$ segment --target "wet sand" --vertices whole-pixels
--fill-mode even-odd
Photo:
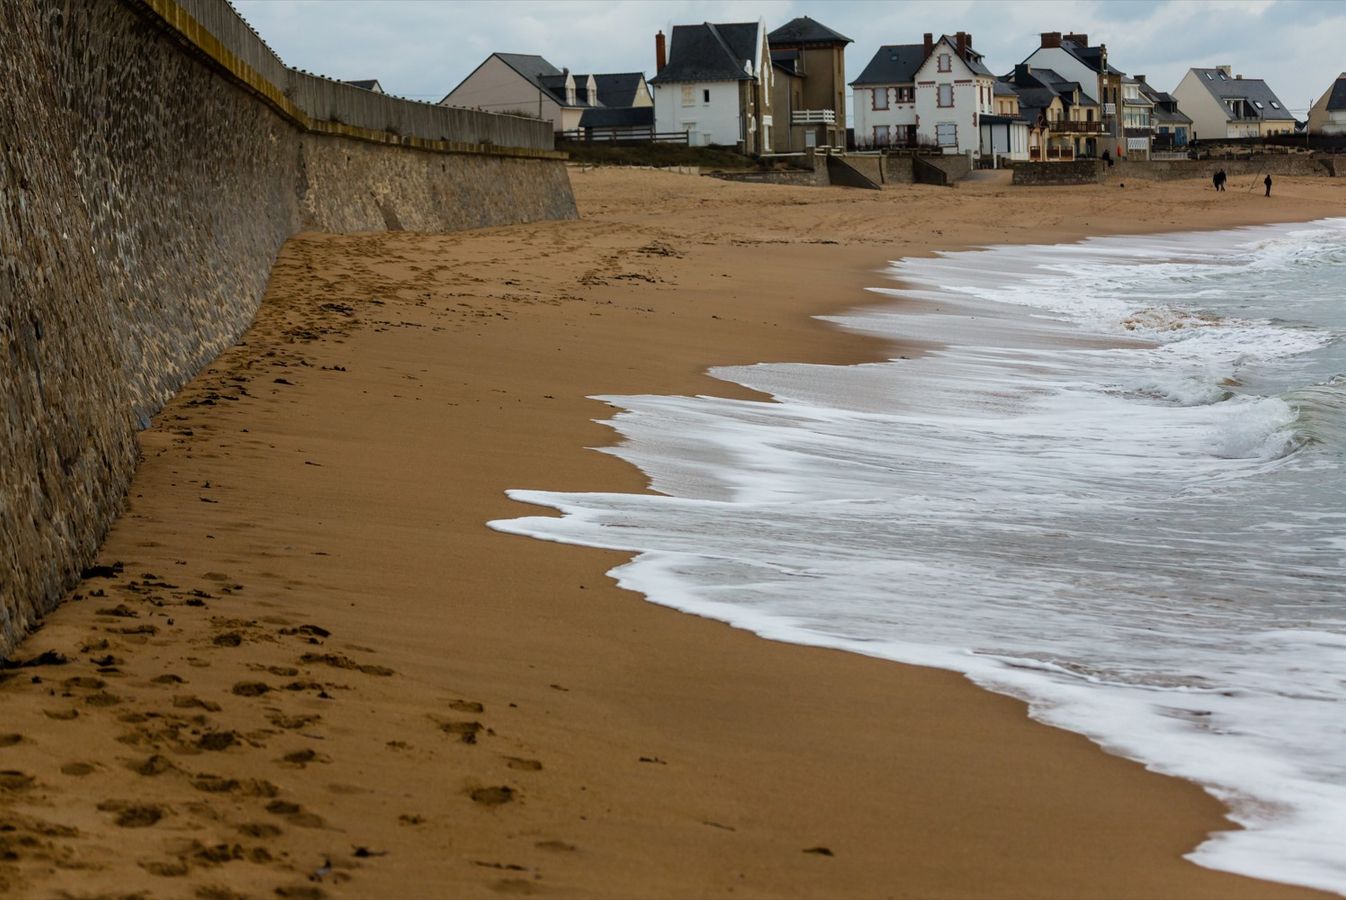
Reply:
[[[885,260],[940,248],[1316,218],[1346,211],[1346,183],[1282,178],[1270,201],[1236,184],[1219,196],[1197,182],[1093,188],[901,187],[880,192],[742,185],[651,171],[573,170],[583,220],[451,234],[301,235],[284,248],[255,326],[171,402],[142,437],[144,457],[124,513],[99,554],[104,575],[88,578],[20,649],[20,660],[54,650],[69,662],[6,671],[0,698],[0,891],[21,895],[494,897],[503,894],[600,897],[1300,897],[1311,893],[1199,869],[1181,858],[1209,832],[1227,826],[1221,806],[1199,789],[1106,754],[1081,737],[1030,722],[1021,703],[978,690],[958,675],[778,643],[643,602],[602,575],[625,557],[490,532],[486,520],[538,512],[504,497],[505,489],[645,490],[642,473],[592,449],[613,439],[593,394],[748,392],[704,375],[707,366],[782,359],[840,364],[921,352],[835,331],[808,318],[871,301]]]

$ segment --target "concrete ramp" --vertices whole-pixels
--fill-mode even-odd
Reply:
[[[830,183],[835,186],[844,186],[880,190],[882,175],[879,157],[850,159],[843,157],[828,155],[827,160],[827,172]],[[873,170],[867,174],[862,168]]]

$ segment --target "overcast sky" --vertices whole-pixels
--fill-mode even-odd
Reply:
[[[854,39],[846,58],[847,80],[859,74],[881,43],[920,43],[923,33],[969,31],[991,70],[1002,74],[1033,51],[1041,31],[1084,32],[1092,43],[1107,43],[1110,63],[1130,74],[1144,74],[1155,88],[1171,91],[1189,67],[1231,64],[1236,74],[1264,78],[1288,108],[1302,118],[1311,98],[1316,99],[1346,66],[1346,3],[1333,0],[983,0],[497,0],[234,0],[234,4],[289,65],[342,79],[378,78],[388,92],[436,103],[493,51],[536,53],[575,72],[654,71],[654,33],[676,24],[765,20],[768,30],[804,14]]]

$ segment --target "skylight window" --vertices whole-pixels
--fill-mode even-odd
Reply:
[[[1273,109],[1280,109],[1280,107],[1276,101],[1271,101],[1271,105]]]
[[[1259,109],[1263,109],[1263,103],[1259,101],[1254,101],[1255,106]]]
[[[1220,71],[1220,76],[1221,80],[1228,80],[1227,77],[1223,71],[1221,73]]]
[[[1205,74],[1208,80],[1213,80],[1213,74],[1209,72],[1205,73]]]

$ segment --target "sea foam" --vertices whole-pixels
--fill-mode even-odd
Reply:
[[[843,328],[939,345],[916,358],[846,367],[778,364],[716,369],[713,374],[772,395],[772,403],[705,397],[602,397],[619,410],[609,423],[624,439],[608,451],[644,469],[658,495],[510,492],[511,497],[564,513],[492,522],[498,530],[638,553],[614,578],[658,603],[726,621],[768,637],[957,670],[984,687],[1024,698],[1034,718],[1083,733],[1113,752],[1199,783],[1226,802],[1245,830],[1219,833],[1190,854],[1201,865],[1346,893],[1346,424],[1346,309],[1339,286],[1346,271],[1346,219],[1210,233],[1093,239],[1074,245],[997,247],[896,262],[890,274],[901,284],[876,289],[897,301],[829,319]]]

